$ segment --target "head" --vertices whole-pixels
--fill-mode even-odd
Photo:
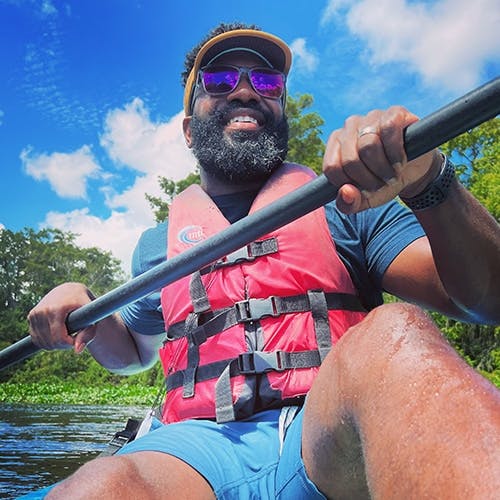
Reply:
[[[187,145],[192,148],[202,170],[208,175],[227,184],[241,184],[263,181],[285,160],[288,144],[288,125],[284,111],[286,78],[291,64],[291,51],[283,41],[252,26],[238,24],[224,25],[218,27],[186,56],[183,80],[185,86],[184,105],[185,112],[184,129]]]

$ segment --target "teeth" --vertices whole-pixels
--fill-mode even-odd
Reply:
[[[229,123],[231,124],[239,122],[248,123],[252,123],[257,124],[257,120],[249,116],[239,116],[232,118]]]

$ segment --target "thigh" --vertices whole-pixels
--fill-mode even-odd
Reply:
[[[500,489],[499,459],[500,455],[500,392],[461,359],[422,310],[408,304],[388,304],[374,310],[359,324],[349,330],[334,347],[323,363],[308,395],[304,411],[303,454],[307,472],[319,489],[332,497],[362,498],[368,496],[368,486],[375,497],[417,498],[440,497],[494,498],[493,492]]]
[[[275,471],[279,458],[279,434],[278,430],[279,410],[272,410],[260,413],[246,420],[219,424],[211,421],[193,420],[166,425],[127,445],[120,452],[120,456],[132,456],[145,451],[154,451],[170,455],[189,465],[207,481],[217,498],[274,498]]]

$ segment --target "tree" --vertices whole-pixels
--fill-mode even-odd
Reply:
[[[500,218],[500,118],[494,118],[455,138],[443,145],[442,150],[451,157],[456,165],[462,182],[499,222]]]
[[[287,159],[288,161],[308,166],[318,174],[322,172],[322,162],[325,149],[325,145],[321,138],[322,133],[321,131],[324,121],[318,113],[314,112],[305,113],[305,110],[313,105],[313,97],[307,93],[294,98],[288,97],[287,101],[286,112],[289,124],[289,149]]]
[[[168,198],[165,200],[160,197],[153,196],[146,193],[146,198],[152,207],[156,222],[161,222],[167,219],[169,211],[169,205],[174,196],[182,191],[192,184],[200,183],[199,171],[197,169],[196,172],[189,174],[186,178],[176,182],[163,176],[158,176],[159,183],[161,188]]]
[[[44,229],[38,232],[28,228],[17,232],[4,229],[0,231],[0,347],[4,347],[26,336],[28,331],[27,315],[30,310],[46,293],[59,284],[70,281],[76,281],[86,283],[96,295],[100,295],[124,282],[125,277],[120,266],[120,262],[109,253],[96,248],[79,248],[75,243],[75,235],[55,229]],[[76,359],[70,359],[71,353],[44,353],[31,362],[31,367],[45,367],[47,373],[60,371],[71,375],[77,368],[84,370],[88,364]],[[1,374],[3,380],[12,374],[12,369]]]

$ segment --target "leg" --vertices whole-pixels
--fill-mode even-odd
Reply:
[[[216,498],[209,484],[202,476],[186,463],[179,459],[164,453],[150,451],[100,458],[87,463],[66,480],[54,487],[46,498],[50,500],[79,500],[99,500],[104,498],[108,500],[136,500],[141,498],[166,500],[171,498],[176,500],[207,499]]]
[[[446,498],[493,499],[500,490],[500,391],[466,364],[446,341],[429,318],[417,307],[406,304],[390,304],[372,311],[363,322],[345,334],[326,359],[308,396],[305,408],[302,443],[304,463],[309,476],[322,492],[332,498],[364,498],[370,495],[375,498]]]

